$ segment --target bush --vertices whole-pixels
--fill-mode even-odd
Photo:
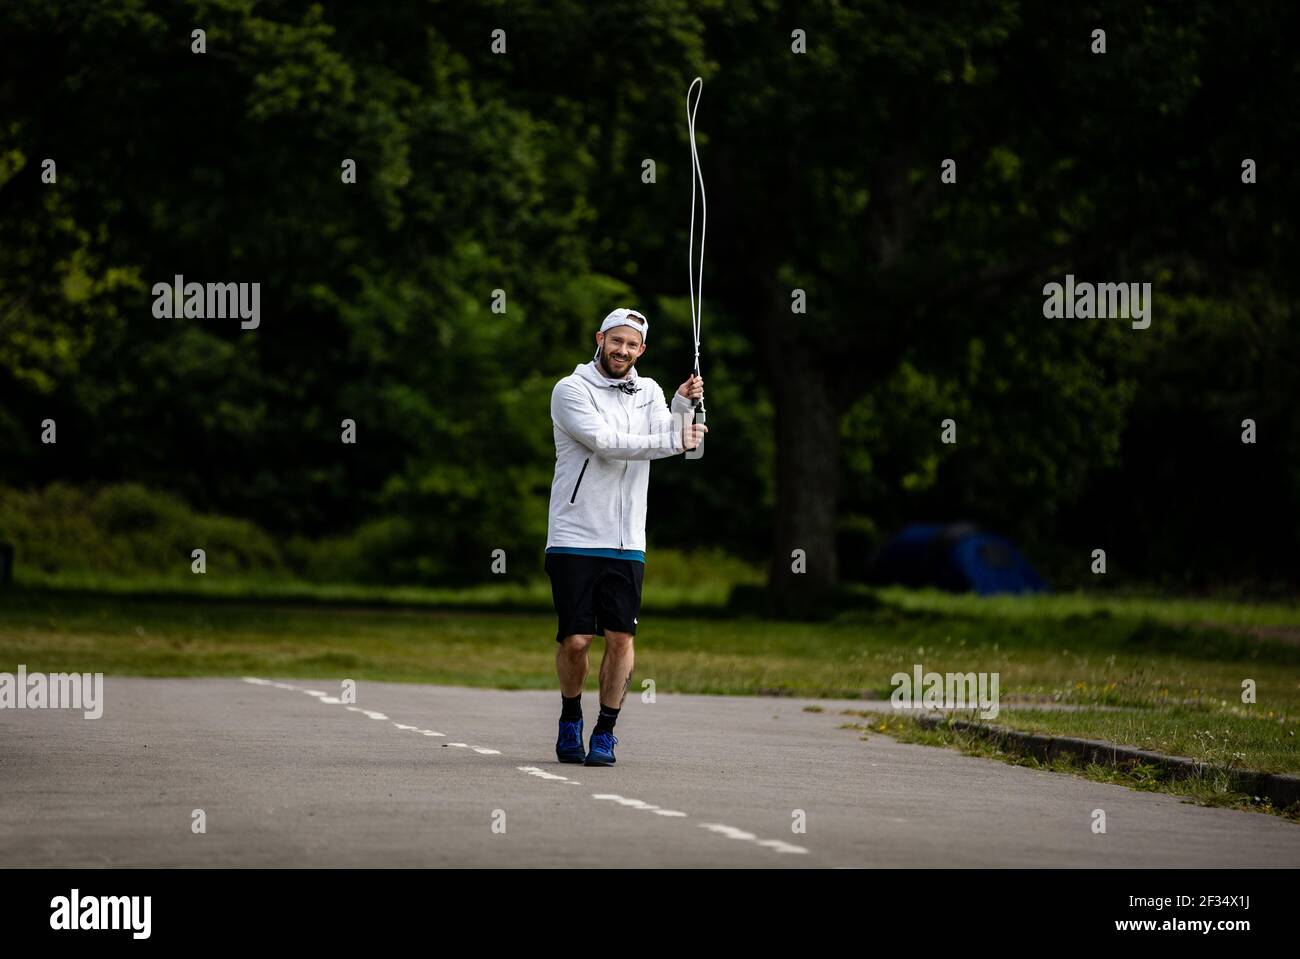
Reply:
[[[56,482],[41,492],[27,492],[0,487],[0,540],[14,544],[16,570],[27,566],[50,574],[65,569],[112,569],[123,561],[123,555],[98,533],[89,515],[89,499],[81,490]]]
[[[15,543],[17,576],[30,569],[46,574],[85,573],[119,576],[189,575],[192,549],[205,549],[209,574],[291,574],[312,582],[392,585],[481,585],[489,567],[491,550],[456,539],[429,519],[390,515],[369,520],[349,534],[318,539],[296,536],[280,544],[257,525],[244,519],[196,512],[180,497],[135,483],[116,484],[89,491],[56,482],[43,490],[23,491],[0,487],[0,541]],[[736,584],[762,584],[763,570],[717,549],[688,552],[651,546],[647,558],[655,589],[683,589],[723,596]],[[510,550],[509,575],[498,582],[519,582],[542,578],[543,540],[540,533],[534,550]]]
[[[19,491],[0,487],[0,539],[15,543],[17,567],[31,567],[45,573],[72,572],[96,572],[128,574],[188,572],[193,548],[202,548],[207,552],[209,572],[278,572],[284,567],[272,538],[250,521],[195,512],[180,498],[136,484],[112,485],[92,493],[56,482],[39,491]]]
[[[286,554],[294,571],[304,578],[322,582],[383,583],[419,582],[411,568],[412,560],[418,559],[419,540],[411,523],[402,517],[384,517],[364,524],[351,534],[317,540],[294,537],[286,547]]]

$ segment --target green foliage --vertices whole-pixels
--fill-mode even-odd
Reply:
[[[15,545],[16,564],[48,573],[94,571],[121,574],[190,572],[191,552],[199,547],[207,552],[209,573],[277,573],[283,568],[279,552],[268,535],[247,520],[197,513],[176,497],[135,484],[108,485],[94,493],[57,482],[39,491],[25,493],[0,486],[0,538]]]
[[[1289,3],[1270,0],[1244,18],[1205,0],[1170,9],[1107,1],[1094,10],[997,0],[928,8],[883,1],[803,4],[794,23],[777,0],[659,0],[258,4],[243,0],[176,0],[87,6],[70,0],[17,0],[6,7],[0,102],[0,482],[21,489],[130,483],[170,492],[205,515],[242,516],[279,540],[316,544],[289,557],[296,568],[368,581],[472,579],[491,549],[506,548],[522,576],[539,569],[553,456],[547,402],[552,383],[588,357],[598,318],[620,303],[653,311],[644,371],[672,390],[691,367],[684,266],[690,183],[682,98],[692,76],[707,80],[698,136],[711,203],[703,360],[713,432],[703,461],[657,464],[652,491],[652,549],[716,547],[755,561],[771,551],[774,520],[835,497],[838,531],[858,558],[902,521],[969,518],[1017,535],[1055,578],[1077,583],[1079,551],[1105,537],[1126,577],[1191,588],[1295,577],[1300,546],[1300,419],[1289,399],[1300,368],[1300,326],[1293,322],[1296,187],[1282,160],[1296,131]],[[1153,329],[1139,334],[1118,321],[1045,321],[1039,290],[1068,271],[1090,280],[1155,280]],[[153,318],[150,289],[180,272],[190,280],[261,283],[263,325]],[[827,395],[840,430],[805,484],[790,481],[801,399]],[[1095,21],[1112,30],[1106,56],[1086,52]],[[1261,163],[1258,185],[1238,183],[1243,151]],[[1257,448],[1235,442],[1244,417],[1261,425]],[[938,444],[939,420],[957,420],[958,446]],[[806,289],[810,312],[791,317],[789,290]],[[939,184],[939,163],[958,161],[958,184]],[[808,53],[790,53],[792,27],[808,31]],[[509,54],[490,52],[493,28],[507,29]],[[38,425],[55,419],[60,443],[41,444]],[[342,419],[357,421],[358,444],[339,443]],[[207,30],[207,54],[189,51],[194,26]],[[58,161],[58,184],[40,182],[45,158]],[[657,183],[640,182],[642,159],[657,160]],[[357,162],[357,184],[339,182],[344,158]]]

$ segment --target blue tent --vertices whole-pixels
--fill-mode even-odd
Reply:
[[[1046,582],[1028,563],[1016,547],[1006,539],[980,530],[970,523],[951,524],[913,524],[906,527],[889,540],[873,559],[871,580],[883,584],[894,583],[911,587],[936,587],[955,592],[973,592],[980,594],[1045,592],[1048,588]]]

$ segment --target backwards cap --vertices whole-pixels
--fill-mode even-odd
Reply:
[[[604,332],[611,328],[619,326],[628,326],[639,331],[644,343],[648,330],[648,320],[639,312],[625,308],[618,308],[609,313],[602,322],[599,332]],[[599,357],[599,346],[594,356]]]

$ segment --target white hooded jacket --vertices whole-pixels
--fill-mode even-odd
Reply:
[[[681,425],[690,421],[692,403],[675,391],[670,410],[662,390],[653,379],[638,376],[634,367],[625,378],[616,380],[605,377],[594,360],[581,365],[555,385],[550,403],[556,451],[556,467],[551,489],[547,546],[644,550],[649,461],[683,452]],[[674,412],[684,416],[674,421]]]

